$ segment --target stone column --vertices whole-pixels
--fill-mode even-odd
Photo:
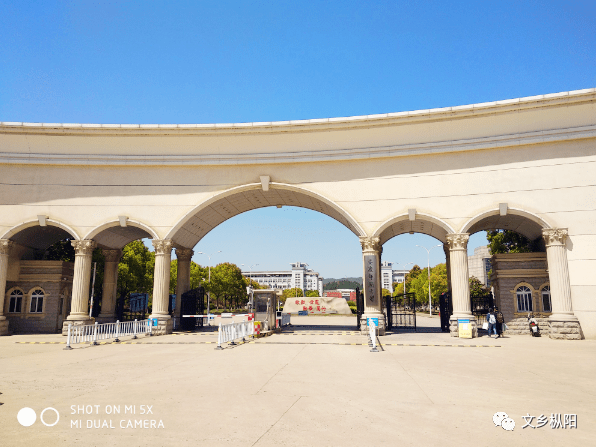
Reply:
[[[73,283],[72,289],[71,312],[63,324],[62,335],[67,334],[69,324],[78,325],[84,325],[91,324],[95,321],[89,317],[89,300],[92,253],[96,246],[95,240],[72,240],[71,243],[75,249],[75,257]]]
[[[122,255],[122,251],[117,249],[102,249],[102,252],[105,258],[103,287],[101,307],[101,311],[97,318],[98,323],[116,322],[116,314],[115,309],[117,289],[118,269],[119,261]]]
[[[449,247],[450,279],[451,277],[452,299],[453,313],[450,318],[450,330],[451,336],[458,336],[458,318],[468,318],[472,327],[472,336],[477,337],[476,319],[471,312],[469,282],[467,247],[469,237],[469,233],[460,233],[458,234],[447,234],[447,243]]]
[[[177,267],[176,299],[174,317],[177,328],[180,322],[180,317],[182,294],[190,290],[190,273],[191,259],[194,253],[192,249],[176,247]]]
[[[158,320],[158,326],[153,328],[155,334],[161,335],[171,333],[173,329],[173,321],[168,312],[170,273],[170,269],[172,244],[172,240],[152,240],[155,250],[155,259],[154,282],[152,305],[152,313],[150,317]]]
[[[380,243],[380,238],[364,237],[360,237],[363,256],[363,282],[364,304],[364,313],[361,318],[361,330],[363,333],[368,331],[367,322],[368,317],[378,318],[379,324],[379,335],[385,335],[385,319],[381,299],[381,289],[380,272],[382,247]]]
[[[0,240],[0,336],[4,335],[8,335],[9,322],[4,314],[5,300],[6,284],[9,258],[11,249],[13,245],[13,242],[9,240]]]
[[[557,228],[553,229],[543,229],[543,237],[545,241],[551,295],[552,313],[549,319],[550,327],[549,338],[564,339],[573,339],[577,340],[581,339],[581,329],[580,324],[572,309],[571,292],[566,247],[566,240],[568,236],[568,230],[563,228]]]

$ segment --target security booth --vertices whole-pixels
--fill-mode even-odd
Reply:
[[[276,312],[279,300],[282,294],[281,290],[269,289],[255,289],[252,291],[253,297],[253,307],[255,315],[255,321],[259,321],[264,331],[273,330],[276,326]]]

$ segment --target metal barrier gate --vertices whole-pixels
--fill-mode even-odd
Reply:
[[[416,331],[416,308],[415,293],[407,293],[405,294],[400,294],[393,297],[389,296],[385,296],[387,329],[407,329]]]
[[[201,285],[200,287],[193,289],[182,294],[181,298],[180,315],[180,330],[192,330],[196,327],[203,327],[204,318],[184,317],[184,315],[203,315],[205,311],[205,305],[204,301],[205,291]]]
[[[364,298],[362,293],[358,287],[356,289],[356,300],[357,310],[356,314],[357,318],[357,327],[359,331],[361,328],[361,316],[363,315],[364,311]]]

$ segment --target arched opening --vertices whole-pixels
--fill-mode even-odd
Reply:
[[[182,218],[180,222],[170,231],[166,239],[170,239],[178,246],[192,248],[210,231],[223,222],[237,215],[248,211],[265,207],[278,207],[289,206],[305,208],[322,213],[341,223],[357,236],[364,236],[365,233],[357,222],[344,210],[338,205],[314,192],[288,185],[276,183],[271,183],[266,191],[259,183],[231,189],[218,195],[198,206]]]
[[[453,229],[447,223],[431,215],[414,212],[397,216],[383,223],[375,233],[383,246],[381,268],[381,283],[384,309],[389,333],[408,331],[425,332],[440,332],[440,321],[430,316],[438,314],[439,296],[449,290],[449,278],[445,253],[443,246],[447,240],[447,234],[453,233]]]
[[[324,238],[319,235],[327,223],[304,223],[301,217],[304,213],[319,216],[335,227],[328,232],[338,233],[338,222],[349,231],[340,231],[345,239],[348,233],[359,237],[365,234],[356,221],[343,209],[331,201],[313,192],[287,185],[272,183],[266,191],[259,185],[250,185],[225,192],[198,206],[185,216],[167,236],[175,246],[177,278],[176,298],[186,291],[190,282],[188,278],[180,279],[181,274],[188,276],[190,260],[185,256],[184,261],[178,254],[194,248],[192,261],[204,266],[215,266],[225,260],[229,263],[240,268],[242,275],[263,287],[282,293],[282,306],[289,303],[285,301],[290,290],[294,290],[294,301],[300,297],[309,313],[326,312],[325,306],[316,303],[317,298],[324,298],[322,279],[324,266],[313,263],[314,253],[318,257],[327,250],[320,243]],[[271,228],[268,241],[254,241],[249,230],[251,225]],[[361,268],[361,247],[356,237],[348,244],[354,249],[354,258]],[[216,304],[222,306],[222,299],[210,291],[207,306],[211,311]],[[246,250],[234,249],[236,256],[230,256],[230,250],[222,250],[222,243],[251,247]],[[329,258],[338,258],[341,263],[342,253],[327,252]],[[301,250],[294,250],[292,244],[301,241]],[[346,299],[343,306],[351,313]],[[310,226],[298,228],[302,223]],[[282,228],[285,234],[278,236]]]
[[[545,243],[542,230],[550,227],[542,218],[521,209],[504,208],[489,210],[470,219],[462,228],[462,233],[474,234],[481,231],[487,231],[487,247],[474,254],[474,261],[482,266],[487,275],[481,279],[486,280],[492,291],[492,300],[484,306],[473,310],[480,328],[485,320],[485,315],[489,307],[495,307],[497,313],[501,314],[504,325],[497,323],[497,331],[503,335],[529,333],[527,316],[530,312],[535,316],[542,332],[548,334],[549,330],[549,318],[553,312],[550,303],[549,270]],[[470,260],[470,275],[472,275],[472,257]],[[542,289],[546,293],[543,301]]]
[[[73,260],[68,257],[71,248],[70,241],[79,239],[77,234],[67,226],[59,222],[46,220],[45,226],[41,226],[39,221],[26,222],[9,230],[3,238],[9,248],[3,313],[9,322],[9,330],[13,333],[53,333],[61,330],[64,316],[63,311],[65,305],[69,306],[70,302],[64,302],[62,291],[72,286],[73,274]]]

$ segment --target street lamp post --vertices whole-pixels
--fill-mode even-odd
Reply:
[[[430,250],[425,247],[420,245],[415,245],[418,247],[425,249],[427,252],[428,257],[427,259],[428,279],[429,307],[429,315],[432,316],[432,310],[431,293],[430,272],[430,251],[435,248],[438,247],[442,246],[442,244],[437,244],[436,246],[432,246]]]
[[[204,254],[208,256],[209,262],[209,277],[208,281],[210,285],[210,275],[211,265],[210,259],[214,254],[221,253],[221,250],[211,254],[207,254],[202,252],[198,252],[198,254]],[[210,291],[208,291],[208,298],[207,311],[207,315],[209,315],[210,307]]]
[[[406,290],[406,274],[404,274],[403,289],[404,298],[405,298]],[[409,265],[414,265],[414,263],[412,262],[408,263],[407,262],[404,266],[404,271],[406,266],[407,267]],[[394,263],[397,265],[399,265],[399,263]]]

